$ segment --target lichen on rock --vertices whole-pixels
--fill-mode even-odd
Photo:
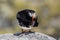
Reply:
[[[0,40],[57,40],[54,38],[49,36],[42,33],[34,32],[36,33],[23,33],[18,36],[11,34],[13,33],[5,34],[0,34]]]

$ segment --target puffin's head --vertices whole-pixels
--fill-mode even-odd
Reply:
[[[37,16],[34,10],[27,9],[23,11],[26,11],[26,15],[27,13],[26,17],[27,15],[32,18],[32,21],[34,21],[34,20]]]
[[[33,10],[28,10],[28,13],[31,18],[32,16],[32,20],[33,26],[34,27],[38,26],[38,21],[37,23],[38,16],[37,16],[35,11]]]

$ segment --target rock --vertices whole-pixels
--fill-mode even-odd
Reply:
[[[0,40],[57,40],[54,38],[49,36],[42,33],[37,33],[39,32],[32,33],[34,32],[30,33],[26,32],[27,33],[22,33],[19,35],[13,35],[12,33],[4,34],[0,34]]]

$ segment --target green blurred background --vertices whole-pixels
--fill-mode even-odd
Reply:
[[[60,0],[0,0],[0,33],[4,33],[2,34],[7,33],[14,33],[22,31],[21,30],[19,27],[16,17],[17,12],[20,11],[24,9],[30,9],[35,10],[38,16],[38,18],[39,26],[32,29],[32,31],[42,32],[43,33],[53,36],[59,36],[60,34]]]

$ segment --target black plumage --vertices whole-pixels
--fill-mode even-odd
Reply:
[[[19,11],[17,14],[17,19],[19,23],[19,24],[21,27],[25,27],[29,28],[29,26],[33,24],[32,21],[32,17],[30,17],[29,13],[34,14],[36,12],[34,10],[26,9],[25,10]],[[38,26],[37,17],[34,18],[35,23],[34,23],[33,27],[37,27]]]

